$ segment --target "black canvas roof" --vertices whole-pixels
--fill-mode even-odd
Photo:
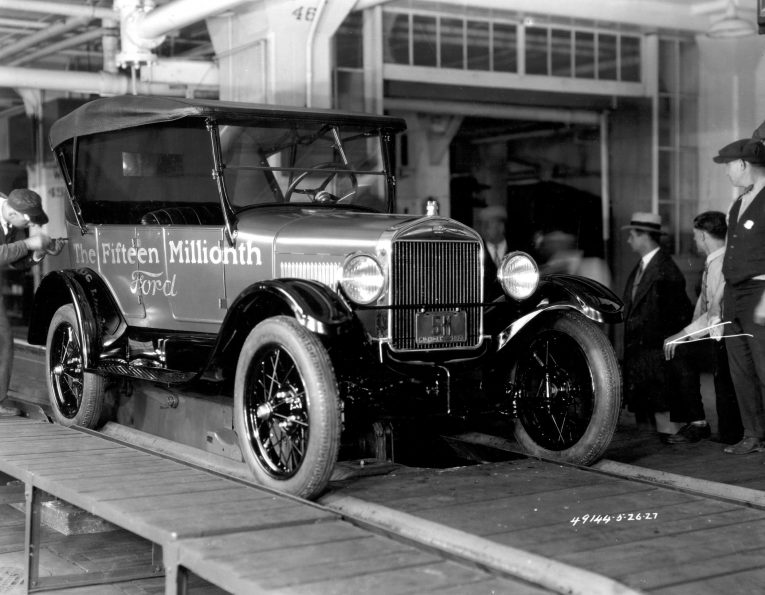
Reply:
[[[53,123],[50,133],[50,144],[53,149],[63,142],[74,137],[156,123],[173,121],[188,117],[211,117],[221,122],[252,121],[259,119],[283,119],[325,122],[335,122],[339,124],[360,124],[395,131],[405,130],[405,122],[402,118],[326,110],[244,103],[151,96],[125,95],[94,100],[76,109]]]

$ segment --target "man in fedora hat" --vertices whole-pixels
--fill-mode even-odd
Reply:
[[[725,280],[723,303],[723,317],[726,322],[725,331],[729,364],[745,434],[741,441],[724,449],[727,454],[746,454],[765,449],[765,323],[765,149],[760,138],[737,140],[721,148],[712,161],[725,165],[727,176],[734,187],[743,189],[743,193],[734,201],[728,213],[728,230],[722,270]],[[762,131],[762,126],[754,133],[757,138]]]
[[[23,231],[31,226],[38,228],[48,222],[48,218],[43,209],[40,195],[28,189],[14,189],[7,197],[0,192],[0,272],[4,269],[20,269],[27,268],[41,261],[46,253],[59,253],[63,246],[62,240],[52,240],[40,229],[36,229],[37,233],[26,238]],[[13,342],[12,329],[2,300],[0,297],[0,417],[14,416],[20,414],[18,409],[5,403],[10,382],[13,358]]]
[[[692,307],[685,290],[685,280],[680,270],[669,255],[660,249],[660,239],[663,232],[660,214],[637,212],[632,215],[630,223],[621,228],[628,231],[627,242],[640,259],[629,276],[624,293],[625,311],[624,354],[623,370],[625,399],[630,411],[634,412],[639,426],[648,424],[654,426],[663,440],[680,430],[681,425],[670,422],[669,413],[673,382],[663,351],[664,339],[682,329],[691,319]]]

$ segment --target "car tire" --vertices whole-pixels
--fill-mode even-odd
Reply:
[[[49,326],[46,343],[46,379],[50,404],[54,420],[61,425],[94,428],[100,424],[104,401],[105,383],[103,376],[83,371],[82,350],[83,341],[82,332],[74,308],[70,303],[59,308],[54,314]]]
[[[276,316],[259,323],[246,338],[238,360],[234,390],[234,423],[243,457],[258,482],[273,489],[310,499],[318,496],[328,483],[338,456],[341,426],[337,382],[328,353],[318,338],[303,327],[295,319],[285,316]]]
[[[531,331],[528,348],[524,349],[513,366],[510,379],[515,395],[515,439],[528,454],[542,458],[584,465],[592,464],[601,457],[610,443],[617,425],[621,403],[621,379],[618,363],[611,343],[599,327],[578,312],[570,311],[552,316],[546,316]]]

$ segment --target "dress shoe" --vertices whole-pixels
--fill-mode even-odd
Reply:
[[[0,404],[0,418],[20,416],[20,409],[13,406],[4,405]]]
[[[695,443],[701,440],[710,438],[711,434],[711,429],[709,424],[700,425],[692,424],[686,424],[676,433],[669,436],[666,441],[669,444],[682,444]]]
[[[765,446],[760,439],[752,437],[745,437],[735,445],[724,448],[723,452],[727,454],[734,454],[739,455],[748,454],[754,452],[759,452],[765,450]]]

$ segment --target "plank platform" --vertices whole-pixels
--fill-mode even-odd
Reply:
[[[498,576],[478,567],[453,560],[446,555],[355,526],[324,507],[230,479],[93,435],[56,425],[17,418],[0,419],[0,471],[24,482],[26,505],[26,584],[29,592],[160,576],[164,565],[166,594],[187,593],[189,571],[230,593],[292,593],[343,592],[391,593],[407,591],[502,592],[539,595],[551,592],[520,580]],[[161,547],[162,558],[129,566],[122,571],[90,572],[75,576],[40,577],[39,567],[42,550],[40,504],[43,492],[68,502]],[[59,539],[56,548],[64,549]]]
[[[576,567],[597,572],[631,588],[648,593],[710,595],[747,595],[765,592],[765,510],[749,506],[552,463],[529,459],[516,460],[445,470],[414,470],[376,478],[362,478],[336,486],[332,498],[365,501],[453,527],[498,543],[519,548]],[[759,456],[749,460],[763,474]],[[599,515],[611,517],[609,521],[589,521]]]

